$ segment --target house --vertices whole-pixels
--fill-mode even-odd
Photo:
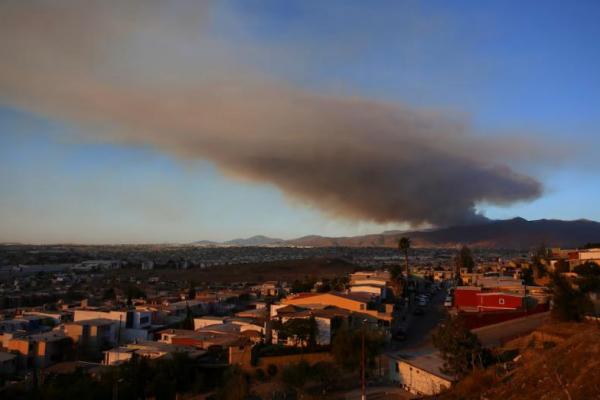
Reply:
[[[476,286],[457,286],[454,291],[454,297],[453,304],[455,308],[459,309],[469,308],[475,308],[478,302],[477,294],[481,292],[481,288]]]
[[[241,342],[245,342],[245,336],[242,334],[240,326],[231,324],[215,324],[195,331],[176,329],[167,329],[159,332],[160,341],[165,343],[191,346],[202,349],[208,349],[212,347],[219,347],[224,349],[236,345]]]
[[[227,318],[226,317],[216,316],[202,316],[204,317],[194,318],[194,330],[197,330],[203,328],[207,326],[218,324],[221,324],[225,322]]]
[[[145,357],[151,359],[157,359],[165,357],[171,357],[177,353],[185,353],[191,358],[197,358],[205,354],[206,352],[195,347],[179,345],[161,342],[147,341],[131,343],[125,346],[121,346],[104,352],[104,356],[103,365],[117,365],[130,360],[134,354],[141,357]]]
[[[524,305],[524,296],[516,294],[495,292],[489,293],[478,293],[477,295],[478,301],[477,308],[482,311],[491,310],[514,310],[522,308]]]
[[[17,370],[17,355],[7,352],[0,351],[0,376],[5,375],[10,375],[14,374]]]
[[[0,334],[8,333],[12,333],[20,331],[28,331],[30,326],[29,321],[21,319],[8,319],[0,321]]]
[[[153,270],[154,268],[154,262],[150,260],[146,260],[142,262],[141,267],[142,270]]]
[[[116,322],[120,331],[119,335],[123,341],[148,340],[152,326],[151,320],[153,312],[149,310],[126,309],[124,310],[107,310],[92,308],[83,308],[74,310],[74,322],[85,321],[96,319],[108,319]]]
[[[55,324],[59,324],[68,320],[70,315],[69,313],[61,311],[27,311],[22,314],[24,316],[36,316],[45,318],[45,319],[53,321]]]
[[[331,344],[333,335],[338,327],[342,325],[343,321],[347,321],[351,317],[351,312],[341,308],[330,306],[320,309],[313,309],[303,308],[296,306],[287,306],[277,309],[275,317],[279,322],[284,323],[294,319],[305,319],[314,318],[316,326],[315,341],[317,345],[327,345]],[[298,338],[290,337],[283,337],[277,329],[273,329],[272,334],[272,342],[293,346],[299,345]]]
[[[376,319],[379,324],[383,326],[390,326],[393,318],[392,314],[393,310],[393,305],[381,305],[381,307],[373,302],[373,297],[367,293],[302,293],[286,297],[282,300],[282,304],[300,306],[306,306],[309,308],[323,308],[326,306],[333,306],[353,312],[356,312],[369,317]]]
[[[435,395],[450,387],[455,379],[441,371],[444,363],[439,354],[430,350],[426,350],[422,352],[402,353],[388,354],[389,366],[389,379],[393,382],[399,385],[404,389],[418,396],[430,396]]]
[[[359,271],[361,272],[356,272],[350,275],[349,289],[351,293],[368,293],[384,300],[389,294],[388,286],[391,285],[391,279],[388,271]]]
[[[63,361],[70,348],[72,343],[71,339],[62,332],[58,331],[51,331],[46,333],[34,334],[28,336],[14,337],[8,341],[7,346],[8,351],[17,353],[21,355],[26,367],[34,367],[44,368],[57,362]]]
[[[64,325],[65,334],[70,337],[73,341],[79,345],[88,347],[97,350],[101,350],[108,346],[113,346],[117,344],[119,335],[118,328],[118,322],[114,320],[101,318],[79,321],[75,321]]]
[[[485,311],[508,310],[515,310],[523,308],[525,303],[525,296],[521,294],[493,291],[489,292],[483,291],[481,287],[469,286],[460,286],[455,289],[454,294],[454,305],[458,310],[469,311]]]
[[[261,296],[266,297],[276,297],[280,295],[280,294],[284,294],[283,288],[281,286],[278,281],[268,281],[263,283],[260,287],[260,292]]]

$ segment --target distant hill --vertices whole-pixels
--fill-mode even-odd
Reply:
[[[261,235],[257,235],[249,238],[243,239],[243,238],[231,240],[223,243],[223,244],[233,246],[262,246],[278,244],[284,242],[282,239],[272,238],[265,236]]]
[[[377,234],[349,237],[340,237],[334,238],[318,236],[308,236],[284,242],[289,245],[323,247],[330,246],[368,247],[376,246],[395,247],[400,236],[409,236],[414,247],[454,247],[465,244],[471,247],[482,248],[497,248],[528,249],[536,246],[543,242],[548,246],[573,247],[582,245],[588,242],[600,242],[600,223],[594,221],[584,220],[567,221],[546,219],[530,221],[520,218],[515,218],[508,220],[494,220],[479,224],[418,231],[399,232],[395,231]]]
[[[413,247],[442,248],[449,248],[459,246],[464,244],[476,248],[519,249],[529,249],[542,243],[554,247],[574,247],[583,245],[589,242],[600,242],[600,222],[585,220],[566,221],[545,219],[529,221],[522,218],[515,218],[507,220],[491,220],[480,224],[412,231],[387,231],[380,234],[374,234],[344,237],[330,237],[315,235],[311,235],[289,240],[277,239],[259,235],[244,239],[236,239],[220,243],[208,241],[198,241],[191,244],[201,246],[293,246],[316,247],[396,247],[400,237],[406,236],[411,239]]]
[[[199,240],[201,241],[196,241],[189,244],[196,246],[204,246],[208,247],[215,246],[220,246],[220,243],[212,241],[204,240]]]

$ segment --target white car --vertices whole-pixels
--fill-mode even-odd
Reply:
[[[446,298],[444,304],[445,307],[452,307],[452,298]]]

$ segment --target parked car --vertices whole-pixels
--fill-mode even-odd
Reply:
[[[452,298],[446,298],[444,304],[445,307],[452,307]]]

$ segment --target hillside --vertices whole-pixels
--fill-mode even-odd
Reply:
[[[500,400],[579,399],[600,399],[600,330],[596,324],[588,323],[549,323],[531,334],[508,343],[502,350],[518,350],[521,357],[514,364],[514,368],[507,373],[501,368],[492,367],[482,371],[477,371],[460,382],[450,391],[438,397],[443,400],[474,399]]]
[[[237,239],[220,243],[208,241],[198,241],[190,244],[201,246],[293,246],[316,247],[396,247],[400,237],[405,236],[410,237],[413,247],[428,248],[451,248],[465,244],[473,248],[528,249],[538,246],[542,243],[552,247],[577,247],[589,242],[600,242],[600,222],[585,220],[566,221],[545,219],[529,221],[522,218],[515,218],[508,220],[491,220],[481,224],[402,232],[398,231],[387,231],[380,234],[371,234],[358,236],[340,237],[328,237],[316,235],[310,235],[290,240],[277,239],[259,235],[244,239]]]
[[[366,247],[373,246],[393,247],[397,246],[398,239],[402,236],[409,236],[414,247],[454,247],[464,244],[474,247],[483,248],[503,248],[528,249],[537,246],[542,242],[549,246],[571,247],[580,246],[588,242],[600,241],[600,223],[586,220],[565,221],[559,220],[541,220],[529,221],[521,218],[506,220],[497,220],[475,225],[459,226],[421,231],[397,232],[348,237],[333,238],[318,236],[309,236],[284,242],[291,245],[323,247],[330,246]]]
[[[283,239],[272,238],[265,236],[261,235],[257,235],[249,238],[243,238],[231,240],[223,243],[226,245],[235,246],[264,246],[277,244],[283,242]]]

